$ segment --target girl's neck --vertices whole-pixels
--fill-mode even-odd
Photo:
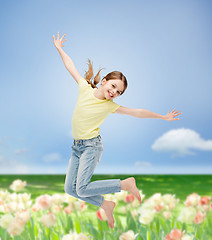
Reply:
[[[104,97],[104,96],[101,85],[99,88],[95,88],[94,95],[95,97],[101,100],[107,99]]]

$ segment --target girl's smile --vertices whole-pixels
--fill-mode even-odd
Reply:
[[[106,100],[109,96],[109,98],[115,98],[120,95],[121,95],[121,94],[124,89],[124,85],[122,81],[118,79],[116,80],[112,79],[107,81],[102,80],[102,83],[100,87],[101,89],[102,87],[103,93],[105,89],[106,93],[105,95],[104,93]]]

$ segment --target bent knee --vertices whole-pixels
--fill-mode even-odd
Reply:
[[[86,197],[86,195],[83,188],[78,188],[77,187],[76,192],[79,197]]]
[[[73,191],[71,187],[72,186],[69,186],[65,185],[64,188],[65,193],[66,193],[73,196],[74,195],[76,195],[76,191]]]

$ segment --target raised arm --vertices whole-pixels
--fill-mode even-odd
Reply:
[[[81,77],[81,76],[77,70],[71,58],[66,54],[62,48],[63,46],[64,48],[63,42],[67,40],[67,39],[62,40],[64,38],[66,34],[64,34],[59,40],[59,31],[57,34],[57,40],[53,34],[53,40],[54,44],[60,55],[63,61],[66,68],[71,75],[75,80],[78,83]]]
[[[174,112],[175,110],[175,109],[169,113],[169,110],[168,113],[166,115],[162,115],[149,111],[145,109],[137,109],[129,108],[121,106],[114,112],[116,113],[130,115],[139,118],[154,118],[161,119],[169,121],[175,120],[179,120],[179,118],[174,118],[177,116],[181,114],[183,113],[177,113],[181,111]]]

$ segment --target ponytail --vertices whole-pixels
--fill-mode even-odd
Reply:
[[[105,68],[100,69],[96,75],[93,80],[93,83],[91,80],[93,76],[93,67],[91,63],[90,59],[88,59],[88,68],[89,66],[88,72],[87,70],[84,76],[85,80],[93,87],[91,88],[97,88],[97,86],[96,86],[100,81],[100,75],[99,75],[101,70]]]
[[[96,86],[100,81],[100,77],[99,75],[101,70],[105,68],[100,69],[96,75],[93,80],[93,83],[91,80],[93,76],[93,67],[91,63],[90,59],[88,59],[88,65],[89,69],[86,72],[84,76],[85,80],[93,87],[91,88],[97,88],[97,86]],[[120,94],[122,95],[126,89],[128,84],[127,81],[126,77],[119,71],[114,71],[109,73],[102,79],[104,79],[105,77],[106,81],[113,79],[120,79],[124,84],[124,91]]]

